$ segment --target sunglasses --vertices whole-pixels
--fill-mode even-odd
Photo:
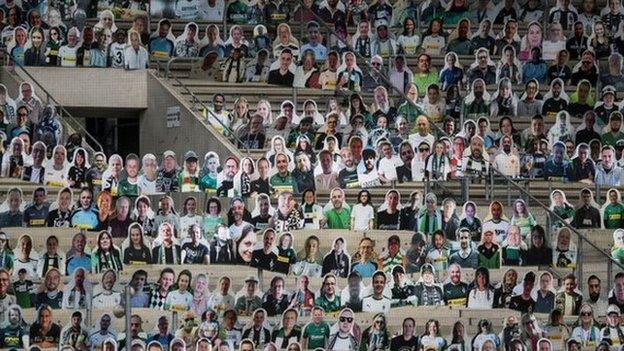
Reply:
[[[352,323],[353,321],[353,317],[341,317],[340,316],[339,321],[344,323],[345,322]]]
[[[427,152],[431,150],[428,148],[420,148],[419,151],[422,152]]]

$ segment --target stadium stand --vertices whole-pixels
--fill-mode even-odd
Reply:
[[[619,0],[252,0],[8,1],[0,4],[0,302],[0,349],[102,351],[356,350],[361,351],[624,351],[624,205],[620,193],[624,188],[624,8]]]

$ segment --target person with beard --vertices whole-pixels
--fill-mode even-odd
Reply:
[[[472,91],[464,98],[462,106],[462,114],[466,120],[468,118],[484,115],[490,116],[490,94],[486,90],[486,84],[483,79],[477,78],[472,83]]]
[[[459,242],[460,246],[459,250],[452,254],[449,258],[449,263],[451,264],[455,263],[460,265],[460,267],[465,268],[471,268],[476,269],[478,265],[478,251],[473,249],[471,241],[471,235],[469,230],[463,228],[459,230]]]
[[[401,142],[398,149],[400,158],[403,164],[397,167],[396,168],[397,179],[399,183],[412,182],[412,161],[414,158],[414,151],[408,140]]]
[[[614,186],[619,185],[624,177],[624,170],[615,163],[615,150],[610,146],[603,146],[601,153],[601,161],[596,168],[595,183],[600,186]]]
[[[230,155],[225,161],[225,165],[223,169],[217,176],[217,196],[224,197],[230,197],[237,194],[234,188],[234,178],[238,171],[239,163],[236,157]]]
[[[464,307],[467,302],[467,298],[469,290],[469,287],[467,283],[461,281],[461,266],[457,263],[452,263],[449,265],[448,272],[449,282],[443,285],[443,289],[444,293],[443,298],[445,304],[451,306]]]
[[[166,150],[163,155],[163,162],[162,167],[158,171],[156,181],[156,190],[159,192],[164,192],[166,193],[179,191],[179,187],[177,181],[179,171],[176,162],[175,157],[175,153],[170,150]]]
[[[479,48],[475,53],[475,61],[468,72],[468,81],[471,83],[478,79],[482,79],[486,85],[496,84],[496,69],[495,65],[491,62],[488,50],[484,48]]]
[[[601,281],[599,277],[593,274],[587,279],[588,298],[584,303],[588,304],[592,309],[595,315],[601,316],[606,314],[607,305],[607,301],[600,296],[601,292]]]
[[[542,115],[546,117],[552,116],[556,115],[559,111],[566,110],[568,105],[568,99],[567,95],[563,91],[565,85],[562,79],[556,78],[551,82],[550,86],[550,90],[544,97],[544,102],[542,108]]]
[[[509,136],[506,135],[501,138],[501,145],[502,149],[494,159],[492,166],[496,169],[500,171],[504,176],[515,178],[519,176],[520,174],[519,157],[512,151],[513,139]]]
[[[356,271],[352,271],[349,275],[347,279],[347,286],[341,291],[340,298],[342,302],[345,307],[351,309],[355,312],[362,312],[362,302],[363,298],[361,295],[363,291],[362,276]]]
[[[296,168],[292,172],[292,177],[295,185],[297,189],[305,190],[307,189],[312,190],[316,189],[314,176],[313,171],[308,154],[304,151],[300,149],[295,156],[295,160]]]
[[[584,24],[580,21],[574,22],[573,36],[567,40],[566,44],[566,48],[569,53],[570,58],[573,60],[578,60],[581,55],[588,49],[588,39],[584,32]]]
[[[262,247],[257,249],[253,251],[252,255],[252,259],[250,265],[264,270],[273,271],[275,267],[277,259],[276,248],[274,243],[275,241],[275,230],[269,228],[264,230],[263,237],[263,243]]]
[[[464,176],[470,176],[474,177],[483,178],[488,172],[489,167],[489,163],[487,159],[483,155],[484,140],[480,136],[476,135],[471,138],[469,153],[462,158],[463,172]]]

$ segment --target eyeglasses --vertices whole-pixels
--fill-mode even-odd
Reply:
[[[345,322],[352,323],[353,321],[353,317],[340,317],[339,320],[344,323]]]

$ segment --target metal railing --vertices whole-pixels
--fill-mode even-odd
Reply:
[[[605,251],[592,241],[584,234],[572,226],[533,195],[513,179],[503,174],[494,167],[489,167],[491,184],[495,185],[494,178],[504,181],[506,186],[515,188],[522,194],[528,198],[544,210],[552,222],[553,219],[558,221],[566,228],[576,235],[578,242],[577,249],[579,253],[583,251],[584,242],[594,249],[607,259],[607,291],[611,290],[612,279],[611,278],[614,264],[622,270],[624,270],[624,264],[621,263],[612,258],[609,252]],[[583,254],[577,255],[577,263],[574,269],[575,273],[579,282],[582,282],[583,278]],[[546,230],[551,230],[550,225]]]
[[[168,60],[166,66],[164,79],[172,79],[192,98],[193,104],[193,109],[197,111],[196,105],[201,106],[206,113],[213,117],[221,126],[225,132],[223,135],[227,138],[236,142],[235,147],[244,149],[247,156],[250,155],[250,150],[246,144],[240,139],[235,131],[221,121],[203,101],[185,84],[174,74],[170,70],[171,65],[176,61],[188,61],[193,63],[202,58],[196,57],[192,58],[174,57]],[[158,72],[160,72],[160,61],[156,60]],[[202,120],[208,124],[209,124],[207,118]]]
[[[60,121],[64,126],[63,130],[67,133],[68,130],[72,130],[83,135],[83,145],[89,152],[92,156],[96,152],[102,152],[103,148],[97,139],[89,133],[81,123],[74,117],[70,113],[31,73],[21,64],[13,60],[6,48],[1,48],[2,52],[5,57],[6,63],[6,67],[15,69],[15,67],[19,68],[28,78],[30,83],[36,85],[37,89],[45,94],[46,100],[46,105],[53,103]],[[67,136],[69,135],[64,135],[64,140]]]

